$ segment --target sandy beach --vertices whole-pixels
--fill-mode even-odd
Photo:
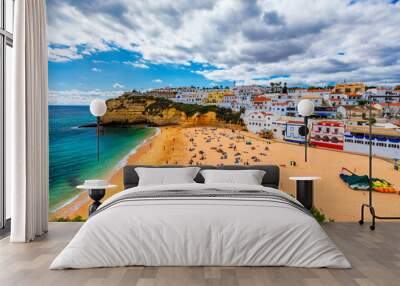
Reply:
[[[337,221],[358,221],[360,214],[360,205],[368,200],[368,192],[351,190],[340,180],[339,176],[342,166],[358,174],[368,174],[368,156],[359,155],[323,149],[309,148],[308,162],[304,163],[304,147],[299,145],[273,141],[260,138],[251,133],[247,132],[221,128],[205,127],[162,127],[159,134],[140,147],[137,151],[128,158],[127,164],[159,165],[172,164],[187,165],[192,164],[211,165],[222,164],[226,165],[239,164],[275,164],[280,166],[281,172],[280,189],[290,194],[295,195],[295,182],[289,180],[289,176],[318,176],[322,178],[314,184],[314,205],[330,219]],[[398,215],[400,210],[400,196],[396,194],[386,194],[374,192],[374,203],[379,216],[391,216]],[[74,217],[78,215],[87,218],[88,205],[91,203],[85,191],[70,204],[56,211],[51,217]],[[400,172],[395,171],[391,162],[374,157],[374,172],[373,176],[383,178],[394,184],[395,188],[400,190]],[[106,198],[123,190],[122,177],[123,179],[122,168],[109,176],[109,181],[119,187],[115,189],[107,191]],[[290,161],[296,162],[296,166],[290,165]]]

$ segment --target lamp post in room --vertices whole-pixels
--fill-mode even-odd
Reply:
[[[96,125],[97,141],[97,160],[99,163],[99,146],[100,126],[100,117],[104,115],[106,113],[107,109],[107,107],[105,101],[100,99],[96,99],[92,101],[90,105],[90,110],[91,114],[95,116],[97,120],[96,119],[97,127]]]
[[[305,140],[304,139],[305,153],[305,162],[307,162],[307,156],[308,132],[309,134],[308,125],[308,117],[312,115],[314,112],[314,105],[312,101],[307,99],[304,99],[299,102],[298,107],[298,113],[302,116],[304,117],[304,127],[299,129],[300,136],[304,136]]]

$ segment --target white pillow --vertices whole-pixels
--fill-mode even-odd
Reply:
[[[264,176],[266,172],[261,170],[219,170],[209,169],[207,170],[203,170],[200,172],[204,178],[206,184],[213,183],[229,183],[240,184],[257,185],[261,185]]]
[[[201,168],[195,167],[171,168],[156,168],[138,167],[134,169],[138,175],[139,179],[138,186],[161,185],[172,184],[176,184],[195,183],[194,179]]]

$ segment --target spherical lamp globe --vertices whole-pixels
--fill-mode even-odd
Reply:
[[[90,110],[91,114],[97,117],[101,117],[102,116],[106,113],[107,109],[107,107],[105,101],[100,99],[96,99],[92,101],[90,105]]]
[[[314,105],[312,101],[307,99],[302,99],[298,104],[298,111],[300,115],[306,117],[312,115],[314,111]]]

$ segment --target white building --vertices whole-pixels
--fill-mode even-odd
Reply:
[[[271,113],[260,111],[262,112],[256,111],[247,111],[249,112],[245,112],[244,119],[244,121],[249,131],[255,133],[259,133],[263,131],[268,131],[272,130],[273,126],[272,124],[275,120],[276,122],[277,117]]]
[[[253,85],[249,85],[251,86],[238,86],[233,88],[234,96],[235,94],[235,99],[231,102],[232,110],[236,111],[240,111],[241,109],[245,109],[247,110],[252,109],[252,99],[258,95],[260,95],[264,93],[265,92],[265,88],[259,86]]]
[[[241,86],[235,86],[233,89],[234,93],[237,95],[259,95],[265,93],[268,89],[268,88],[256,85],[245,85]]]
[[[308,91],[306,90],[308,89],[298,88],[294,90],[293,89],[289,89],[288,91],[288,95],[291,95],[292,97],[301,98],[301,96],[305,95]]]
[[[391,128],[387,128],[373,127],[372,134],[372,155],[391,159],[400,159],[400,129]],[[354,153],[369,154],[369,137],[368,133],[369,127],[367,126],[347,126],[345,133],[344,147],[344,151],[352,152]]]
[[[299,129],[303,127],[304,125],[304,121],[298,120],[291,120],[286,123],[286,124],[284,136],[284,140],[290,142],[295,143],[304,144],[305,140],[305,137],[301,135]]]
[[[308,94],[310,93],[303,95],[300,99],[300,100],[307,99],[313,102],[314,106],[321,106],[323,102],[323,97],[321,95],[317,94]]]
[[[322,98],[323,98],[323,102],[329,106],[334,107],[339,106],[345,101],[346,97],[344,94],[337,94],[331,93],[333,94],[324,94]]]
[[[226,108],[233,109],[234,102],[236,101],[236,96],[233,94],[226,94],[228,95],[224,95],[224,96],[221,103],[219,104],[218,105],[218,106]]]
[[[285,135],[285,131],[287,124],[287,122],[290,120],[283,118],[285,117],[280,117],[275,120],[272,121],[271,131],[273,132],[273,138],[283,140]]]
[[[285,101],[281,102],[273,102],[270,110],[269,111],[275,115],[280,116],[296,116],[297,112],[297,105],[295,101]]]
[[[340,120],[313,120],[312,125],[310,137],[310,143],[315,146],[325,148],[336,150],[343,150],[344,142],[344,122]]]
[[[252,109],[252,96],[250,95],[244,95],[240,96],[236,95],[236,99],[231,102],[232,110],[236,111],[240,111],[242,109],[248,110]]]
[[[204,100],[207,96],[207,93],[203,90],[196,90],[192,91],[180,91],[178,92],[173,100],[173,101],[188,104],[202,104],[203,98]]]
[[[259,111],[264,111],[266,112],[271,111],[272,103],[272,102],[271,98],[266,96],[267,95],[261,95],[254,97],[252,100],[252,105],[250,109],[252,110]]]
[[[374,98],[374,101],[383,104],[381,103],[395,102],[399,102],[400,100],[400,95],[399,98],[393,98],[388,96],[395,96],[398,94],[391,89],[393,88],[383,87],[376,87],[378,88],[368,89],[363,95],[363,99],[368,99],[370,95],[371,96],[383,96],[378,98]]]
[[[342,105],[358,105],[360,100],[363,100],[362,95],[358,94],[344,94],[345,98],[342,101]]]

